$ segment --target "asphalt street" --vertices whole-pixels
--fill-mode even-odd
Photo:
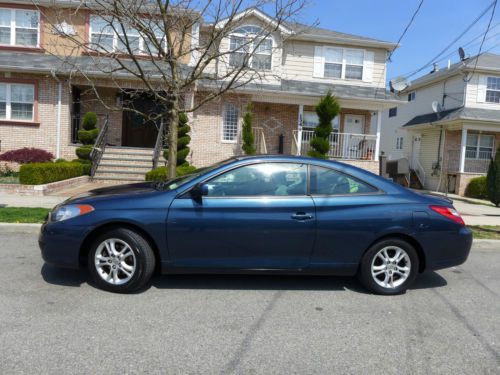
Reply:
[[[156,276],[150,288],[135,295],[119,295],[103,292],[88,284],[86,272],[60,270],[44,265],[37,246],[35,233],[8,233],[0,228],[0,374],[135,373],[180,374],[499,374],[500,369],[500,246],[498,242],[475,242],[469,261],[460,267],[421,275],[412,289],[402,296],[384,297],[367,294],[353,278],[294,276]]]

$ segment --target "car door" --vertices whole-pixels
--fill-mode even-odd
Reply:
[[[170,258],[173,266],[180,267],[196,267],[254,269],[299,269],[307,266],[312,251],[315,235],[315,212],[313,200],[307,194],[307,164],[267,162],[241,166],[222,173],[203,183],[207,194],[200,199],[193,199],[188,192],[175,199],[170,207],[167,222],[167,238]]]

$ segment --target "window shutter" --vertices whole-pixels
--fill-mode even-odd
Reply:
[[[481,75],[480,74],[478,78],[477,95],[477,102],[481,102],[482,103],[486,101],[487,78],[487,76]]]
[[[364,58],[363,75],[362,80],[365,82],[369,82],[370,84],[373,80],[374,60],[374,52],[370,51],[365,51],[364,54]]]
[[[314,62],[313,73],[313,77],[320,77],[320,78],[324,77],[324,62],[323,47],[321,46],[315,46],[314,53]]]

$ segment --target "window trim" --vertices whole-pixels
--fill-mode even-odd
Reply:
[[[113,35],[113,47],[112,51],[99,51],[97,47],[89,47],[91,55],[93,53],[99,54],[97,53],[108,54],[129,55],[128,51],[122,51],[117,49],[117,47],[120,42],[117,30],[113,29],[112,31]],[[87,16],[86,25],[88,39],[87,41],[89,46],[92,46],[92,35],[98,33],[92,31],[92,18],[103,18],[98,15],[89,12]],[[139,44],[139,49],[138,53],[135,53],[134,56],[154,56],[153,52],[147,52],[145,49],[146,42],[143,36],[138,32]],[[164,36],[162,41],[165,45],[165,50],[168,49],[166,36]]]
[[[496,92],[499,93],[499,97],[500,95],[500,89],[488,89],[488,79],[492,78],[498,80],[500,83],[500,76],[494,76],[489,75],[487,76],[486,77],[485,99],[485,103],[492,104],[500,104],[500,99],[499,102],[491,101],[489,101],[487,100],[488,96],[488,91]]]
[[[323,76],[319,78],[334,80],[343,80],[357,82],[363,82],[363,77],[365,68],[366,50],[358,48],[347,48],[335,46],[327,46],[323,46]],[[326,55],[326,50],[340,50],[342,55],[341,70],[341,77],[329,77],[325,76]],[[354,51],[363,53],[363,60],[361,64],[347,64],[346,59],[346,51]],[[357,66],[361,66],[362,69],[361,74],[361,78],[346,78],[345,74],[346,72],[347,65]],[[329,63],[332,64],[340,64],[338,63]]]
[[[493,156],[495,155],[496,137],[494,134],[471,133],[468,133],[467,136],[465,147],[465,160],[488,160]],[[491,155],[489,159],[487,159],[479,158],[481,137],[485,137],[483,136],[491,137],[493,138],[493,142],[491,151]],[[477,141],[475,146],[469,146],[467,143],[468,137],[471,135],[476,135],[477,137]],[[471,157],[467,157],[467,148],[470,147],[475,147],[474,151],[476,155],[476,157],[472,158]]]
[[[276,47],[275,39],[271,33],[266,37],[261,38],[264,40],[271,40],[271,50],[269,54],[261,53],[255,53],[249,58],[248,62],[249,68],[258,71],[262,71],[269,72],[274,69],[273,58],[273,51]],[[263,55],[270,56],[270,69],[257,69],[252,66],[253,60],[254,55]],[[235,49],[234,52],[231,48],[231,37],[236,36],[234,37],[244,38],[249,35],[253,35],[254,37],[259,34],[254,34],[246,33],[248,34],[237,33],[232,31],[227,38],[227,44],[229,53],[228,62],[229,67],[234,67],[230,63],[231,54],[235,52],[236,53],[244,53],[242,52],[237,52]],[[258,25],[254,24],[245,24],[237,27],[235,30],[238,30],[245,27],[255,27],[264,30],[264,28]],[[254,39],[251,44],[247,45],[252,52],[255,48]]]
[[[412,102],[416,100],[416,90],[415,90],[408,92],[408,98],[407,96],[408,102]]]
[[[24,51],[28,51],[42,52],[45,50],[41,47],[43,40],[43,19],[42,15],[40,11],[37,7],[29,5],[21,4],[12,4],[0,3],[0,9],[5,9],[11,11],[10,37],[11,39],[9,44],[0,44],[0,50]],[[38,18],[37,39],[37,43],[35,46],[19,45],[11,42],[15,41],[16,24],[15,19],[15,10],[29,10],[37,12]]]
[[[220,137],[221,143],[226,144],[237,144],[240,133],[240,109],[238,105],[234,103],[230,102],[227,102],[222,105],[222,115],[221,132]],[[231,105],[233,106],[237,109],[238,113],[236,127],[236,135],[234,140],[225,140],[224,137],[224,128],[225,116],[226,106],[229,106],[227,105]]]
[[[7,119],[0,119],[0,125],[22,124],[23,125],[40,125],[39,119],[38,108],[38,81],[33,79],[28,79],[6,78],[0,78],[0,83],[9,84],[29,84],[34,86],[33,116],[31,120]]]

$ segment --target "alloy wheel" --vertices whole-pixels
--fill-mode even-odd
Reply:
[[[95,265],[97,272],[102,279],[106,282],[113,285],[121,285],[127,283],[132,278],[136,271],[137,265],[136,257],[130,245],[126,242],[117,238],[109,238],[100,243],[96,250],[94,258]]]
[[[371,274],[375,282],[383,288],[392,289],[396,288],[403,284],[409,276],[411,271],[411,263],[410,258],[406,251],[400,247],[396,246],[387,246],[378,251],[377,253],[373,258],[371,266]]]

